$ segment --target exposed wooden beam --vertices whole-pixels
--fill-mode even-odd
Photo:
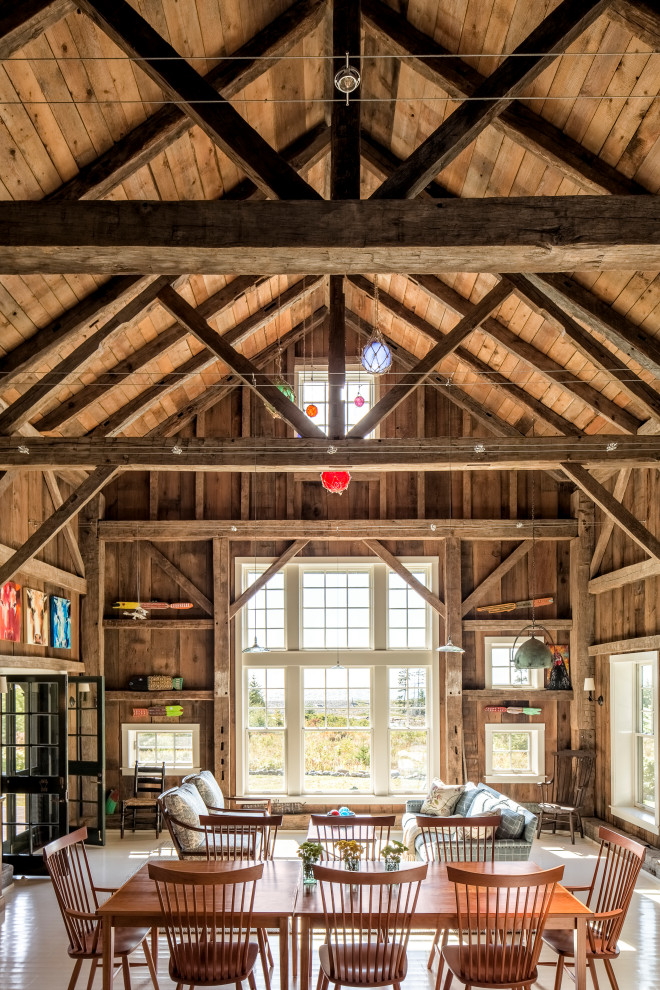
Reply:
[[[346,383],[346,325],[344,279],[339,275],[330,275],[329,312],[328,381],[328,435],[333,438],[345,436],[345,405],[341,395]]]
[[[617,312],[604,301],[565,274],[535,275],[528,277],[532,284],[539,286],[562,309],[576,319],[581,320],[656,378],[660,380],[660,342],[654,337],[648,335],[636,325]]]
[[[588,589],[591,594],[600,594],[612,591],[631,583],[642,582],[649,578],[660,576],[660,561],[653,559],[647,559],[639,563],[629,565],[610,572],[593,577],[589,582]]]
[[[347,103],[334,89],[331,111],[331,199],[360,200],[360,107],[359,92]],[[361,0],[332,0],[333,76],[345,63],[346,56],[350,56],[350,64],[360,71],[361,29]]]
[[[231,564],[228,540],[214,537],[212,541],[212,562],[214,607],[213,624],[213,669],[214,673],[213,694],[213,720],[214,772],[223,789],[225,795],[236,793],[231,780],[232,721],[231,672],[231,624],[229,618]]]
[[[209,631],[214,629],[214,620],[210,618],[144,619],[137,624],[132,618],[122,618],[108,617],[103,619],[103,629],[135,629],[147,631],[199,631],[204,630]]]
[[[599,656],[611,654],[643,652],[650,651],[656,651],[660,649],[660,633],[647,636],[630,638],[617,641],[612,641],[594,644],[588,648],[588,656]]]
[[[561,130],[521,103],[515,102],[489,123],[493,127],[589,192],[618,194],[645,194],[646,189],[618,171]],[[434,85],[456,99],[472,96],[484,82],[484,78],[474,67],[438,44],[434,39],[422,33],[402,16],[379,0],[363,0],[363,15],[370,33],[389,50],[404,58],[407,67],[411,67]],[[435,185],[426,189],[434,195],[442,195],[442,190]]]
[[[377,198],[392,198],[413,197],[419,194],[433,177],[449,165],[478,135],[487,125],[507,108],[515,97],[521,95],[529,84],[535,79],[607,9],[610,0],[563,0],[494,71],[473,93],[472,99],[459,105],[444,121],[373,194]]]
[[[364,543],[371,551],[388,565],[395,573],[430,605],[444,620],[446,615],[445,603],[413,575],[409,569],[378,540],[364,539]]]
[[[271,195],[285,199],[320,199],[319,194],[260,136],[216,89],[202,77],[124,0],[79,0],[79,5],[129,57],[140,59],[140,68],[148,74],[166,94],[181,105],[191,118],[228,157],[253,181]]]
[[[233,602],[229,605],[229,618],[232,619],[268,582],[278,572],[306,546],[309,540],[305,539],[300,539],[294,541],[280,557],[276,560]]]
[[[660,394],[627,367],[622,367],[620,362],[612,352],[602,345],[564,310],[557,305],[544,290],[541,284],[523,274],[507,274],[507,278],[513,284],[520,295],[560,324],[577,348],[588,360],[607,373],[608,377],[616,379],[622,390],[643,406],[647,416],[660,420]]]
[[[634,516],[580,465],[563,463],[561,467],[570,479],[576,483],[620,528],[655,560],[660,561],[660,541]]]
[[[614,520],[610,515],[603,519],[598,537],[596,543],[590,566],[590,576],[593,578],[597,573],[599,569],[608,543],[614,527]],[[619,502],[623,501],[628,484],[632,471],[630,468],[625,468],[619,471],[612,493],[614,499]]]
[[[498,307],[511,292],[506,282],[498,282],[479,302],[470,307],[469,312],[446,334],[427,353],[404,377],[404,380],[392,386],[385,394],[359,422],[348,431],[347,437],[353,439],[368,436],[382,420],[388,416],[412,391],[425,381],[441,360],[446,356],[456,350],[462,341],[471,334],[492,311]]]
[[[463,619],[463,632],[482,632],[502,635],[519,633],[530,627],[530,618],[501,618],[489,617],[482,619]],[[573,624],[573,619],[559,619],[551,617],[543,620],[543,625],[551,630],[561,632],[571,631]]]
[[[463,754],[462,705],[463,661],[460,654],[444,653],[439,655],[441,741],[441,756],[444,767],[442,778],[450,783],[461,783],[464,779]],[[445,539],[443,560],[445,604],[446,608],[445,637],[451,638],[455,646],[462,646],[463,632],[461,617],[461,539],[455,534]]]
[[[19,475],[20,473],[18,469],[4,471],[0,475],[0,497],[9,489]]]
[[[461,608],[461,615],[465,616],[469,611],[484,600],[486,596],[496,589],[505,575],[523,559],[528,555],[534,543],[528,540],[521,543],[476,587],[472,593],[463,600]]]
[[[453,534],[467,540],[516,541],[534,538],[538,540],[570,540],[577,536],[577,522],[573,519],[536,519],[533,526],[531,520],[481,519],[415,519],[380,520],[318,520],[272,519],[244,520],[236,519],[178,520],[100,520],[98,526],[99,539],[110,542],[133,542],[140,539],[161,542],[194,541],[225,537],[233,541],[258,540],[309,540],[332,541],[373,539],[381,541],[401,540],[439,540]]]
[[[62,531],[77,573],[85,578],[85,568],[84,563],[75,533],[69,521],[64,527]],[[50,471],[45,471],[43,475],[45,483],[50,495],[54,509],[57,510],[63,505],[64,499],[61,492],[56,478],[54,472]]]
[[[102,198],[194,127],[194,120],[177,105],[167,105],[158,110],[108,149],[47,197],[50,201]],[[244,45],[232,53],[231,58],[221,60],[205,77],[205,81],[227,99],[234,97],[263,74],[269,72],[274,63],[288,52],[319,25],[325,13],[325,0],[298,0]],[[281,152],[293,168],[299,167],[286,153]],[[257,187],[252,186],[250,193]]]
[[[32,559],[70,520],[74,518],[84,505],[102,490],[115,473],[115,467],[99,467],[76,489],[52,515],[45,520],[20,548],[15,551],[0,567],[0,586],[10,579],[19,571],[23,570]]]
[[[66,379],[68,375],[80,369],[85,363],[96,355],[103,344],[126,323],[131,321],[156,299],[160,290],[169,284],[167,277],[162,277],[153,282],[136,297],[128,303],[102,327],[79,344],[50,371],[46,372],[37,382],[30,387],[0,415],[0,433],[7,433],[20,427],[36,416],[56,391],[66,384]]]
[[[33,40],[63,17],[75,10],[76,4],[71,0],[4,0],[0,5],[0,60],[5,60]]]
[[[660,463],[660,445],[656,436],[597,435],[513,437],[506,440],[485,438],[476,443],[474,437],[444,437],[374,440],[338,438],[328,449],[328,437],[319,430],[315,435],[272,439],[265,443],[262,437],[232,438],[179,438],[174,451],[166,441],[159,445],[150,437],[121,437],[33,438],[25,452],[22,437],[0,437],[0,469],[19,467],[32,470],[51,470],[54,465],[94,467],[111,465],[122,470],[143,470],[283,472],[319,470],[402,471],[414,469],[424,471],[473,470],[528,470],[585,465],[591,467],[606,465],[656,468]],[[266,392],[268,402],[272,393]]]
[[[29,657],[17,654],[0,655],[0,671],[4,674],[11,674],[36,673],[50,671],[57,673],[67,673],[71,675],[82,675],[86,673],[86,665],[79,661],[31,655]]]
[[[286,397],[272,380],[257,368],[255,364],[238,352],[213,330],[209,325],[180,295],[166,287],[159,295],[162,305],[192,333],[235,372],[263,401],[271,405],[287,423],[303,437],[325,437],[321,430],[312,424],[304,412]]]
[[[535,271],[660,269],[660,204],[657,197],[546,196],[430,201],[242,202],[129,202],[0,203],[0,269],[7,274],[44,273],[161,271],[169,275],[191,270],[203,274],[297,274],[303,271],[328,274],[405,271],[436,272],[441,258],[443,271]]]
[[[88,435],[116,435],[124,430],[165,394],[179,387],[187,376],[188,362],[156,384],[143,392],[120,409],[107,420]],[[235,374],[226,375],[213,389],[207,389],[146,434],[148,436],[156,435],[171,436],[177,433],[192,420],[222,400],[241,384],[241,379]],[[309,321],[303,321],[282,337],[280,343],[282,347],[290,346],[325,322],[327,315],[327,307],[320,307]],[[261,371],[278,353],[278,343],[274,343],[253,357],[254,363]]]
[[[20,573],[29,579],[46,582],[62,588],[82,594],[87,594],[87,582],[85,578],[39,560],[28,559],[21,566]],[[0,566],[5,564],[16,554],[16,549],[0,543]]]
[[[617,21],[656,51],[660,46],[660,14],[656,0],[613,0],[608,10],[608,16]]]
[[[148,556],[170,579],[176,583],[183,592],[195,604],[209,615],[213,615],[213,602],[188,578],[158,549],[151,542],[147,541],[144,546]]]

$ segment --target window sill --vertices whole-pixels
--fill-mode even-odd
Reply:
[[[165,769],[167,776],[186,776],[190,774],[201,772],[201,767],[192,766],[190,767],[180,767],[171,766],[166,764]],[[135,766],[125,767],[121,766],[121,774],[126,775],[133,776],[135,772]]]
[[[487,773],[484,778],[485,783],[517,783],[526,784],[543,782],[546,779],[544,774],[511,774],[503,773],[501,774]]]
[[[633,806],[610,806],[610,810],[613,816],[626,822],[634,825],[656,835],[660,835],[660,826],[656,824],[655,817],[652,813],[643,811]]]
[[[426,788],[424,792],[414,793],[398,793],[382,795],[378,795],[363,793],[324,794],[312,793],[295,794],[273,793],[265,795],[261,792],[259,797],[269,797],[272,801],[283,802],[299,802],[304,805],[313,804],[327,804],[338,808],[344,806],[350,807],[354,805],[387,805],[404,804],[409,800],[423,800],[426,796]],[[242,801],[257,800],[249,794],[240,795]]]

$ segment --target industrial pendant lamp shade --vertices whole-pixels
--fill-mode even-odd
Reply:
[[[379,375],[384,373],[390,368],[392,361],[392,355],[390,349],[385,342],[380,334],[377,333],[372,336],[363,349],[361,355],[361,363],[367,372],[374,375]]]
[[[450,636],[449,636],[446,643],[442,646],[438,647],[436,651],[441,653],[464,654],[465,650],[458,646],[453,643]]]
[[[549,632],[542,626],[531,625],[524,628],[517,636],[512,648],[514,666],[517,670],[547,668],[552,667],[554,660],[554,642]],[[533,638],[538,631],[542,631],[550,640],[552,644],[552,649],[543,641]],[[532,638],[527,639],[516,651],[516,644],[518,640],[529,629]]]
[[[265,646],[260,645],[257,640],[256,634],[255,632],[254,642],[249,646],[243,649],[242,653],[246,654],[263,653],[270,652],[269,648]]]
[[[321,478],[323,486],[328,492],[341,495],[348,488],[351,478],[349,471],[327,471],[321,473]]]

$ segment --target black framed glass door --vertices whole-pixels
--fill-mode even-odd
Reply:
[[[105,845],[105,797],[104,678],[97,676],[69,677],[68,688],[68,755],[69,829],[87,826],[89,844]]]
[[[67,792],[67,717],[66,713],[67,679],[65,675],[8,675],[8,693],[0,696],[0,767],[2,779],[2,791],[6,796],[2,841],[3,859],[13,865],[15,874],[39,875],[45,873],[41,851],[48,842],[68,833]]]

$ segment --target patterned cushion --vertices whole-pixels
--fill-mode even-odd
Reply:
[[[221,790],[214,776],[211,771],[205,770],[189,778],[189,782],[195,786],[199,793],[207,809],[210,808],[224,808],[224,798]]]
[[[464,785],[445,785],[440,779],[433,779],[430,790],[420,810],[420,814],[425,815],[444,816],[448,816],[453,813],[460,796],[464,789]]]
[[[491,812],[499,803],[501,796],[495,797],[486,790],[478,789],[469,809],[466,817],[476,817],[481,815],[485,812]]]
[[[457,804],[454,810],[454,814],[464,817],[468,815],[469,810],[478,790],[473,782],[469,782],[464,785],[464,789],[460,796]]]
[[[496,832],[496,839],[516,839],[522,836],[526,824],[525,815],[521,812],[515,811],[506,806],[499,805],[492,811],[501,813],[501,822]]]
[[[182,783],[178,788],[166,794],[163,800],[168,813],[186,825],[200,827],[200,815],[207,815],[207,809],[196,787],[191,783]],[[198,851],[205,846],[205,832],[196,832],[177,824],[172,823],[175,834],[182,848],[186,852]]]

